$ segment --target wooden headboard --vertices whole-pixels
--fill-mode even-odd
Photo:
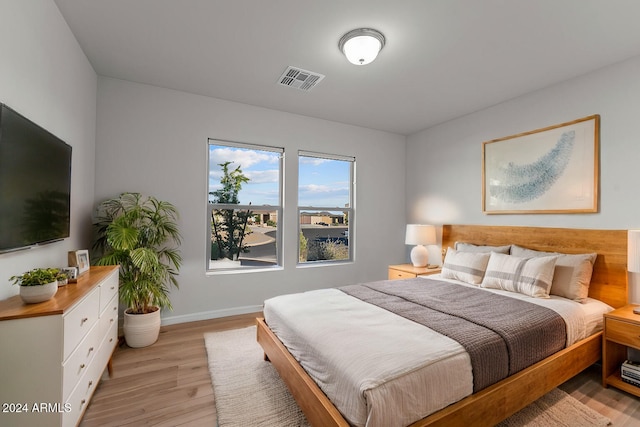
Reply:
[[[572,229],[568,228],[555,228],[512,226],[457,225],[443,225],[442,234],[442,245],[443,249],[454,246],[455,241],[466,242],[481,245],[501,245],[514,244],[531,249],[543,251],[554,251],[571,254],[584,253],[597,253],[589,292],[589,296],[602,301],[616,308],[626,305],[628,296],[627,289],[627,230]]]

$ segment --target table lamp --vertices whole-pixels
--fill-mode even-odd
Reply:
[[[628,246],[627,271],[635,273],[640,273],[640,230],[628,230]]]
[[[411,260],[414,267],[426,267],[428,263],[428,251],[425,245],[431,245],[436,244],[436,237],[435,228],[433,225],[411,224],[407,224],[406,229],[405,244],[410,245],[416,245],[411,251]]]
[[[636,229],[630,229],[628,232],[627,271],[630,273],[640,273],[640,230]],[[632,274],[628,276],[629,282],[629,293],[628,298],[630,303],[638,303],[640,300],[640,285],[638,282],[638,278],[636,274]],[[637,315],[640,314],[640,307],[637,307],[634,312],[638,311]]]

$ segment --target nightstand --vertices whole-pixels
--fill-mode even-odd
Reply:
[[[398,265],[390,265],[388,268],[388,279],[391,280],[411,278],[414,278],[418,276],[436,274],[441,272],[441,268],[440,266],[433,268],[419,267],[415,267],[411,264],[402,264]]]
[[[602,370],[604,387],[613,386],[636,396],[640,396],[640,388],[622,381],[620,371],[620,366],[627,358],[627,349],[630,348],[640,349],[640,315],[633,313],[633,309],[638,306],[634,305],[628,305],[604,315],[603,354],[603,365]]]

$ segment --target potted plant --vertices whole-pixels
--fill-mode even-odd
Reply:
[[[68,284],[68,277],[66,273],[64,271],[60,270],[59,270],[56,276],[58,286],[63,286]]]
[[[9,277],[12,282],[20,286],[20,296],[25,303],[37,303],[46,301],[50,299],[56,294],[58,286],[58,278],[60,274],[60,270],[56,268],[35,268],[20,275]]]
[[[176,277],[182,262],[181,254],[177,248],[182,241],[177,225],[178,211],[171,203],[136,193],[122,193],[118,197],[106,200],[99,204],[95,223],[96,237],[93,247],[96,252],[98,265],[120,265],[120,299],[128,307],[124,313],[124,333],[127,344],[131,347],[143,347],[153,344],[158,338],[160,327],[160,309],[165,308],[172,309],[169,294],[171,286],[178,287]]]

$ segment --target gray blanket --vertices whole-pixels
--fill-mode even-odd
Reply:
[[[474,384],[474,393],[543,359],[564,348],[566,344],[566,326],[564,320],[553,310],[528,302],[469,287],[432,279],[417,278],[398,281],[384,281],[341,287],[341,291],[428,327],[460,343],[470,355]]]

